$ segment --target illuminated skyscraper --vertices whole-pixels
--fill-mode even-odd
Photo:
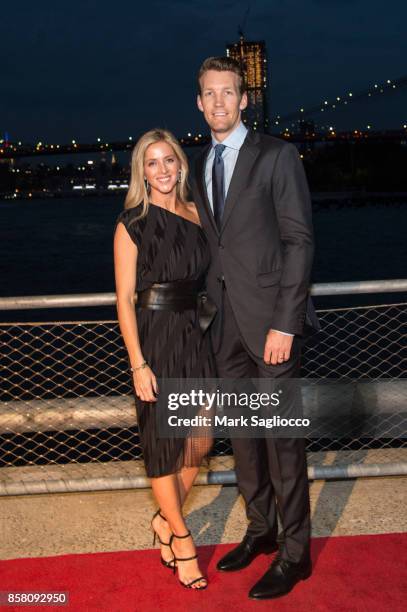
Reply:
[[[260,41],[254,42],[246,41],[241,32],[239,42],[227,45],[226,52],[228,57],[231,57],[240,62],[245,76],[249,104],[247,110],[242,115],[244,123],[249,126],[263,132],[268,130],[268,114],[266,93],[267,89],[267,63],[265,41]]]

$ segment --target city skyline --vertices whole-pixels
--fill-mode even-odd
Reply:
[[[201,62],[207,55],[226,55],[226,44],[239,41],[239,26],[243,28],[246,40],[265,41],[269,68],[268,85],[269,117],[295,111],[301,106],[309,107],[352,90],[362,90],[389,79],[397,79],[406,73],[407,44],[401,26],[407,15],[407,7],[400,2],[393,2],[392,11],[384,11],[382,3],[357,0],[340,2],[313,0],[305,5],[297,0],[274,2],[259,1],[250,3],[250,11],[247,2],[195,2],[178,1],[169,3],[156,0],[134,11],[134,4],[124,1],[113,11],[109,2],[71,2],[69,13],[64,13],[48,0],[37,5],[24,1],[17,6],[8,5],[2,9],[6,24],[0,44],[4,61],[2,72],[3,94],[0,98],[0,134],[8,133],[10,140],[67,142],[74,138],[84,141],[100,136],[106,140],[124,138],[158,125],[169,128],[179,135],[207,130],[195,105],[196,89],[195,76]],[[407,121],[407,93],[405,89],[367,103],[357,102],[331,115],[330,121],[337,129],[398,128]]]

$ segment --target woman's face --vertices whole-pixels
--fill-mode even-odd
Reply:
[[[175,187],[178,181],[181,165],[171,145],[165,142],[161,141],[152,144],[147,147],[144,158],[144,174],[152,189],[156,190],[163,194],[170,194]]]

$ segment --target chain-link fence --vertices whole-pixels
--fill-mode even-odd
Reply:
[[[35,323],[1,323],[0,330],[2,353],[0,411],[0,493],[4,495],[53,491],[72,491],[149,486],[144,472],[126,351],[116,320]],[[400,384],[399,401],[386,412],[381,429],[386,436],[336,439],[321,437],[307,441],[310,478],[407,473],[407,413],[403,412],[403,388],[406,365],[407,302],[367,306],[318,310],[322,331],[308,339],[303,351],[302,377],[368,379],[374,390],[376,401],[389,401],[382,389],[383,381],[391,379]],[[217,439],[209,471],[202,470],[198,482],[234,482],[233,459],[229,439]],[[50,298],[22,298],[26,309],[40,300],[49,307]],[[17,306],[10,298],[2,298],[0,305],[9,309]],[[327,285],[314,286],[313,293],[327,295]],[[114,304],[114,295],[104,294],[104,304]],[[398,291],[407,289],[407,281],[398,281]],[[344,284],[337,284],[335,293],[346,293]],[[89,302],[100,304],[100,298],[87,296]],[[67,299],[56,296],[66,308]],[[76,296],[84,305],[84,297]],[[377,290],[383,291],[383,282]]]

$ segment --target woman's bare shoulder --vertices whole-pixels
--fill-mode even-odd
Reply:
[[[196,222],[196,223],[200,225],[200,220],[197,208],[195,202],[191,201],[189,201],[184,204],[187,211],[192,220]]]

